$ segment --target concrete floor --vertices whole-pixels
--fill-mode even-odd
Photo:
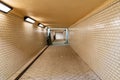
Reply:
[[[61,45],[69,45],[68,43],[66,44],[66,40],[60,39],[62,40],[56,40],[52,42],[52,46],[53,45],[59,46],[58,45],[60,46]]]
[[[37,60],[27,71],[20,79],[21,80],[100,80],[90,68],[86,65],[72,49],[70,46],[66,45],[67,46],[50,46]]]

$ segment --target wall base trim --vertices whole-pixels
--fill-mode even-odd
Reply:
[[[31,66],[42,54],[48,47],[48,45],[46,45],[43,49],[39,51],[37,55],[36,55],[31,59],[19,70],[13,75],[7,80],[19,80],[21,77]]]

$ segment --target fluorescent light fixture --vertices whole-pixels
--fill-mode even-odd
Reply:
[[[0,2],[0,11],[5,12],[3,13],[7,13],[12,10],[12,7],[11,7],[6,4],[2,2]]]
[[[45,27],[46,30],[48,27]]]
[[[40,23],[39,22],[38,26],[44,28],[44,25]]]
[[[34,24],[35,22],[35,20],[31,18],[26,16],[25,18],[24,16],[24,20],[27,22]]]

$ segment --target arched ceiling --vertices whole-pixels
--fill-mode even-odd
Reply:
[[[12,12],[18,15],[23,17],[24,16],[30,16],[40,22],[47,26],[52,27],[68,27],[73,24],[78,20],[81,18],[82,18],[86,15],[105,2],[107,0],[0,0],[2,1],[13,7],[15,9]]]

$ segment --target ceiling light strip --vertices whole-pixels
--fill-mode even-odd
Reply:
[[[25,16],[24,19],[25,21],[33,24],[36,22],[35,20],[27,16]]]
[[[10,12],[13,8],[6,4],[0,1],[0,11],[6,13]]]
[[[38,26],[42,28],[46,27],[42,24],[40,23],[39,23]]]

